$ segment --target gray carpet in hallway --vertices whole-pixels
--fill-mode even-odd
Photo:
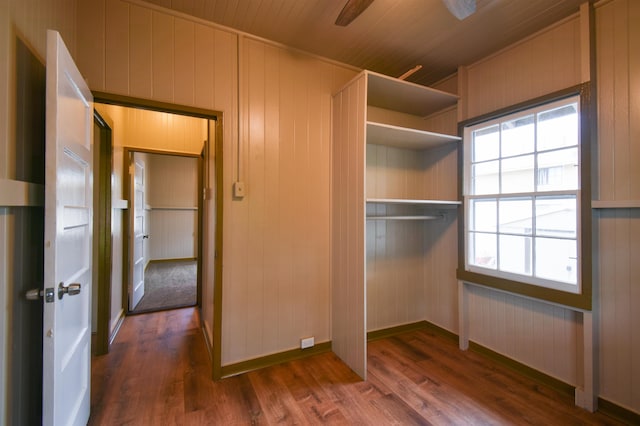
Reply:
[[[145,272],[145,294],[133,312],[138,312],[165,309],[195,305],[197,300],[197,265],[195,260],[177,260],[173,261],[151,262]]]

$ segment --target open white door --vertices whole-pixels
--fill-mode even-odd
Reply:
[[[92,153],[93,97],[58,33],[50,30],[47,34],[46,95],[46,167],[45,190],[45,238],[43,346],[43,425],[86,425],[90,408],[91,274],[92,202]]]
[[[145,219],[144,164],[145,163],[134,154],[132,156],[132,163],[130,166],[131,186],[133,194],[133,206],[130,210],[130,223],[131,229],[130,233],[129,270],[129,310],[134,310],[144,295],[144,240],[149,237],[145,233],[146,224]]]

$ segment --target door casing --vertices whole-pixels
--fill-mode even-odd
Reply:
[[[123,170],[124,174],[123,181],[124,197],[129,203],[129,209],[133,208],[134,199],[133,188],[131,188],[132,179],[130,165],[135,153],[140,153],[164,155],[179,157],[188,157],[197,159],[198,173],[195,184],[198,190],[200,189],[199,175],[199,171],[202,167],[202,159],[200,154],[188,154],[183,152],[136,148],[125,147],[123,151]],[[123,308],[127,315],[134,314],[133,310],[130,309],[129,296],[129,282],[131,278],[131,260],[129,256],[131,248],[130,235],[133,226],[130,216],[126,215],[123,224],[124,235],[123,242]],[[197,280],[197,306],[200,306],[200,300],[199,296],[201,292],[202,280],[200,268],[201,266],[201,240],[202,228],[198,228],[197,253],[196,259],[198,267]],[[200,205],[198,205],[198,213],[197,220],[198,226],[201,226],[203,219],[203,213]],[[144,232],[149,232],[147,227]]]
[[[171,104],[145,99],[94,91],[94,102],[135,108],[139,108],[203,118],[209,120],[210,125],[214,124],[215,145],[208,148],[215,150],[215,164],[213,172],[215,176],[215,187],[210,189],[214,191],[216,216],[214,235],[215,246],[214,259],[208,259],[214,261],[214,272],[213,311],[212,326],[213,342],[210,342],[210,352],[212,364],[212,376],[214,380],[222,379],[221,356],[222,282],[223,240],[223,155],[224,113],[220,111],[210,110],[181,105]],[[127,285],[127,266],[123,265],[122,277],[123,287]],[[198,252],[202,254],[203,242],[203,234],[199,232]],[[126,239],[123,238],[123,256],[127,256]],[[123,235],[128,235],[126,220],[123,224]],[[127,310],[127,300],[123,296],[123,311]],[[198,277],[199,281],[198,286],[202,287],[201,276],[199,272]],[[126,288],[123,288],[123,295],[126,294]],[[199,208],[199,214],[204,210]]]
[[[97,323],[96,334],[92,351],[94,355],[103,355],[108,353],[110,340],[111,281],[112,275],[112,257],[111,220],[112,208],[111,185],[111,175],[113,166],[112,135],[112,124],[94,108],[94,147],[95,151],[94,160],[94,258],[95,262],[94,269],[97,303],[93,305],[97,310]]]

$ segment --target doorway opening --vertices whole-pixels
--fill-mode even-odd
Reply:
[[[189,223],[194,230],[190,236],[192,254],[161,254],[149,264],[179,261],[195,261],[196,291],[195,305],[200,310],[201,326],[212,358],[213,376],[219,378],[221,358],[220,344],[222,248],[222,113],[218,112],[102,93],[94,93],[96,110],[111,123],[113,165],[109,178],[112,193],[111,206],[112,273],[109,306],[105,307],[109,341],[113,340],[125,316],[136,313],[130,302],[130,290],[133,286],[133,274],[129,272],[130,254],[135,248],[136,241],[127,237],[135,224],[135,183],[129,169],[132,159],[138,155],[149,157],[156,176],[170,175],[166,161],[184,160],[192,164],[182,168],[196,177],[189,190],[193,196],[189,205],[173,205],[168,201],[143,203],[141,219],[155,224],[153,233],[139,232],[139,238],[148,246],[152,239],[170,241],[164,248],[154,248],[155,253],[176,249],[176,239],[167,236],[169,228],[176,228],[184,224],[176,215],[191,216]],[[176,179],[166,179],[159,192],[163,193]],[[170,137],[172,133],[182,135],[178,139]],[[157,212],[156,219],[149,216]],[[151,248],[147,247],[147,254],[151,254]],[[168,199],[174,201],[179,195]],[[98,299],[98,305],[104,302]]]
[[[202,231],[198,228],[200,212],[198,199],[201,192],[199,184],[200,156],[195,154],[167,152],[160,153],[152,150],[126,147],[124,151],[125,197],[129,203],[127,227],[128,231],[128,257],[123,262],[128,265],[128,314],[137,314],[197,305],[201,287],[198,281],[199,235]],[[202,128],[202,135],[206,138],[206,124],[195,121],[195,125]]]

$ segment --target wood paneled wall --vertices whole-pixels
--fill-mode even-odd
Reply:
[[[480,287],[469,287],[469,330],[473,341],[567,383],[577,384],[577,369],[576,360],[578,332],[577,314],[570,310],[507,294]]]
[[[599,254],[598,265],[600,329],[600,396],[636,412],[640,413],[640,336],[638,332],[640,328],[640,313],[637,307],[640,302],[640,267],[637,260],[637,254],[640,249],[640,209],[605,209],[598,214],[597,224],[599,235],[599,243],[597,247]]]
[[[210,109],[225,107],[224,111],[233,112],[237,80],[237,35],[233,32],[220,29],[166,13],[151,6],[118,0],[98,0],[91,2],[78,2],[78,32],[82,35],[78,48],[78,65],[94,90]]]
[[[640,200],[640,169],[637,165],[640,158],[640,144],[637,140],[640,136],[640,44],[640,6],[637,1],[621,1],[605,2],[602,6],[597,8],[597,56],[599,133],[598,134],[598,162],[597,199],[617,201],[632,200]]]
[[[366,197],[371,198],[397,198],[422,199],[457,200],[457,144],[453,143],[443,147],[431,148],[428,152],[389,147],[378,145],[368,145],[366,154],[367,164]]]
[[[462,120],[484,114],[578,84],[581,80],[580,43],[580,20],[578,16],[574,16],[477,63],[461,68],[458,74],[461,100],[459,104],[458,118]],[[577,372],[580,367],[576,363],[578,324],[573,311],[562,308],[552,308],[544,303],[504,294],[490,289],[469,287],[468,298],[469,335],[471,340],[568,383],[577,385]]]
[[[233,237],[224,241],[225,271],[223,282],[223,364],[299,347],[300,338],[314,336],[317,343],[330,340],[330,245],[331,94],[353,75],[353,71],[262,41],[242,36],[240,48],[240,89],[241,127],[240,168],[236,178],[245,182],[247,193],[243,200],[231,199],[225,207],[224,226]]]
[[[149,227],[148,231],[150,236],[148,245],[150,261],[159,260],[196,258],[197,254],[197,210],[184,208],[175,209],[155,208],[149,212]]]
[[[105,106],[111,114],[117,117],[119,127],[125,140],[118,140],[117,145],[133,148],[199,155],[207,138],[207,120],[199,118],[141,109],[127,108],[109,105]]]
[[[596,8],[598,103],[598,160],[596,187],[598,200],[617,202],[623,208],[598,210],[594,222],[598,235],[596,249],[597,271],[593,272],[598,282],[594,292],[599,298],[600,338],[600,396],[640,414],[640,309],[640,263],[636,260],[640,247],[640,209],[629,207],[640,203],[640,95],[640,2],[633,0],[616,0],[599,3]]]
[[[463,98],[459,105],[459,117],[460,121],[487,113],[578,84],[581,80],[580,19],[574,16],[487,58],[463,68],[459,88],[465,88],[459,93]]]
[[[152,208],[157,207],[195,208],[198,204],[197,175],[198,177],[198,159],[195,157],[188,157],[172,155],[152,154],[148,158],[149,176],[151,184],[147,196],[147,202]]]
[[[299,347],[299,338],[313,335],[319,343],[330,339],[330,282],[329,278],[331,95],[356,73],[353,69],[309,56],[265,41],[255,39],[135,1],[97,0],[78,4],[78,64],[93,90],[176,103],[223,112],[224,200],[222,339],[222,364],[225,365]],[[241,199],[232,198],[232,182],[243,180],[248,195]]]
[[[197,257],[197,245],[198,169],[197,158],[174,156],[158,154],[148,154],[147,166],[149,173],[147,197],[147,202],[150,206],[148,232],[150,236],[148,245],[150,260],[193,258]]]

